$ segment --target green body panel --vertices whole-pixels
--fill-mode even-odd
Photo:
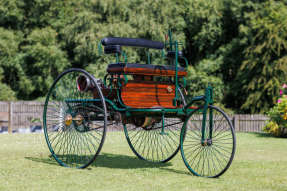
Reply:
[[[174,109],[164,108],[131,108],[127,106],[125,107],[119,107],[111,100],[107,98],[105,98],[106,103],[112,107],[114,111],[119,112],[127,112],[134,113],[139,112],[144,113],[142,112],[153,113],[157,113],[161,114],[166,113],[172,113],[176,116],[184,116],[188,113],[192,112],[195,109],[190,109],[178,108]],[[96,102],[94,103],[101,101],[100,99],[65,99],[65,102],[69,103],[88,102]]]

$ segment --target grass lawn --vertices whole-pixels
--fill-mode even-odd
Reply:
[[[119,190],[123,191],[134,190],[160,191],[175,190],[179,191],[184,190],[228,190],[232,191],[237,190],[287,190],[287,139],[273,138],[259,134],[249,133],[237,133],[237,149],[234,161],[228,171],[222,176],[216,179],[212,179],[196,177],[190,174],[182,161],[180,153],[173,159],[169,162],[165,164],[153,164],[137,159],[129,148],[123,132],[108,132],[104,145],[99,157],[89,168],[82,170],[65,168],[58,165],[53,159],[49,158],[49,152],[42,134],[0,134],[0,190],[78,190]]]

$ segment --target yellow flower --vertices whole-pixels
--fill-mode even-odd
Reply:
[[[286,120],[287,120],[287,112],[283,115],[283,119]]]

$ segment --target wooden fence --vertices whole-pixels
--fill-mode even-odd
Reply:
[[[0,128],[8,128],[9,133],[16,132],[20,129],[26,128],[30,128],[34,126],[42,126],[42,113],[44,104],[43,102],[27,101],[18,101],[16,102],[0,102]],[[268,119],[268,117],[264,115],[254,114],[256,115],[243,115],[238,115],[229,116],[234,126],[236,131],[245,132],[261,132]],[[122,128],[112,127],[107,130],[117,130]]]
[[[269,119],[269,117],[265,115],[257,114],[236,114],[238,115],[230,116],[232,118],[230,118],[236,131],[245,132],[262,132],[262,128],[266,125],[266,123]]]
[[[27,101],[19,101],[15,102],[0,102],[0,128],[3,127],[8,127],[8,131],[9,133],[17,131],[20,129],[25,128],[30,128],[33,126],[40,126],[42,125],[41,120],[42,122],[42,113],[44,104],[43,102]]]

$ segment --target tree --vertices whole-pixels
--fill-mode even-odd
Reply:
[[[18,48],[19,44],[22,40],[22,33],[18,32],[16,33],[0,27],[0,89],[1,91],[0,96],[0,100],[14,100],[15,98],[15,93],[11,88],[10,84],[13,84],[16,80],[13,75],[20,71],[21,67],[13,65],[16,56],[19,50]]]
[[[1,82],[3,79],[3,71],[1,67],[0,69],[0,91],[1,89],[0,97],[0,101],[8,101],[15,100],[16,98],[15,92],[11,90],[11,88],[7,85]]]
[[[24,75],[18,77],[23,79],[18,83],[19,93],[18,97],[24,99],[34,99],[38,97],[44,96],[49,89],[52,84],[54,80],[64,69],[69,67],[69,63],[67,59],[67,55],[60,49],[57,43],[57,32],[49,27],[45,28],[33,30],[26,40],[27,45],[22,46],[23,53],[19,55],[18,61],[23,68]]]
[[[250,44],[246,50],[245,48],[245,57],[236,77],[236,82],[233,86],[234,97],[240,97],[242,101],[242,105],[240,108],[244,111],[253,113],[266,111],[276,103],[277,96],[282,82],[287,81],[287,54],[286,50],[287,46],[287,7],[283,2],[277,1],[268,1],[262,4],[256,11],[248,13],[250,20],[246,29],[245,34],[248,37]]]

